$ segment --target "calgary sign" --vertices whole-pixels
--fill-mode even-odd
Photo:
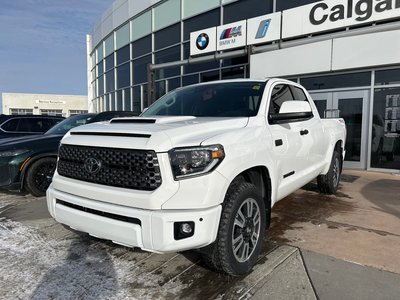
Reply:
[[[283,11],[282,39],[298,36],[335,29],[339,28],[348,27],[365,23],[395,18],[400,16],[400,0],[327,0]]]

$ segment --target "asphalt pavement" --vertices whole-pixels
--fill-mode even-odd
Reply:
[[[338,196],[323,196],[316,191],[313,183],[278,203],[273,211],[273,221],[271,229],[266,235],[263,252],[258,263],[249,275],[237,279],[212,272],[204,266],[196,252],[176,253],[165,255],[152,254],[136,249],[131,249],[67,229],[53,220],[47,211],[45,198],[35,198],[29,195],[0,192],[0,290],[2,299],[249,299],[400,299],[400,247],[398,243],[400,239],[400,177],[386,174],[346,171]]]

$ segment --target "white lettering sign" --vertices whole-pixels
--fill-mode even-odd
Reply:
[[[287,10],[283,12],[283,17],[282,38],[287,38],[331,30],[333,29],[347,27],[375,21],[400,17],[400,0],[327,0]]]

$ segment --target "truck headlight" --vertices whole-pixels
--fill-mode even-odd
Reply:
[[[177,180],[189,177],[197,176],[205,174],[210,172],[213,170],[221,163],[225,156],[225,153],[222,145],[215,145],[211,146],[187,148],[174,149],[169,152],[169,156],[174,177]]]

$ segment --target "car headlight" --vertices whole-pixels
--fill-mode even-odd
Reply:
[[[0,151],[0,158],[3,157],[12,157],[16,156],[29,152],[29,150],[25,149],[14,149],[16,150],[12,150]]]
[[[169,156],[174,177],[177,180],[189,177],[197,176],[205,174],[210,172],[213,170],[221,163],[225,156],[225,153],[222,145],[212,145],[214,146],[197,147],[174,149],[169,152]]]

